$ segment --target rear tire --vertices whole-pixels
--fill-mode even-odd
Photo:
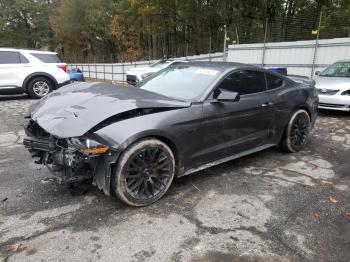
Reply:
[[[280,143],[280,148],[288,152],[294,153],[300,151],[305,147],[307,140],[309,134],[311,130],[311,122],[309,114],[305,110],[301,109],[293,114],[284,132],[282,139]]]
[[[51,92],[53,91],[53,86],[51,82],[51,81],[44,77],[37,77],[29,81],[27,89],[28,94],[32,97],[38,99],[39,99],[45,96]]]
[[[151,138],[147,138],[133,144],[123,152],[117,165],[115,174],[112,182],[112,186],[118,198],[130,206],[144,206],[152,204],[161,198],[168,190],[173,180],[175,172],[175,161],[174,156],[171,150],[166,144],[159,140]]]

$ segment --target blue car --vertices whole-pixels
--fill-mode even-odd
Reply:
[[[68,70],[68,73],[70,77],[71,82],[85,82],[85,80],[84,76],[82,72],[79,68],[73,68]]]

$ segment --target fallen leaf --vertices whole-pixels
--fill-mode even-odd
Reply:
[[[345,215],[345,219],[346,218],[350,220],[350,213],[345,213],[344,217]]]
[[[5,250],[8,252],[17,252],[19,250],[22,245],[23,244],[12,244],[14,245],[10,245],[6,246]]]
[[[335,199],[335,197],[330,196],[329,198],[331,202],[335,204],[335,203],[339,202]]]
[[[160,209],[156,208],[154,210],[153,208],[153,213],[157,215],[161,213]]]

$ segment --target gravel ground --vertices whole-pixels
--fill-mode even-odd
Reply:
[[[24,113],[27,106],[34,101],[24,96],[11,97],[0,97],[0,261],[191,261],[350,261],[350,113],[320,112],[313,134],[305,150],[296,154],[287,154],[276,149],[271,149],[217,166],[177,180],[163,199],[151,206],[143,208],[131,208],[93,188],[84,196],[72,196],[66,188],[55,183],[46,169],[35,165],[21,143],[23,136]]]

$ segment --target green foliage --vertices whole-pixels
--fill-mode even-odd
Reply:
[[[53,49],[60,52],[66,62],[103,62],[134,61],[140,59],[182,56],[219,51],[223,50],[224,25],[226,25],[230,43],[250,43],[263,42],[266,34],[266,41],[289,41],[315,39],[311,31],[317,29],[322,9],[323,14],[320,34],[320,38],[348,37],[350,30],[350,0],[194,0],[0,0],[0,46],[10,46]]]
[[[33,48],[48,48],[52,47],[53,39],[49,23],[48,11],[51,4],[49,1],[39,0],[0,0],[0,46],[11,46]]]

